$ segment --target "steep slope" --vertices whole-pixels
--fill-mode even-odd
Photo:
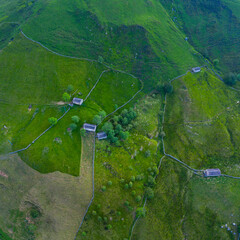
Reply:
[[[144,80],[146,89],[150,89],[160,80],[162,81],[175,76],[192,66],[198,65],[198,59],[192,48],[185,40],[181,32],[179,31],[162,6],[157,0],[147,1],[142,0],[138,1],[112,1],[106,0],[103,2],[91,0],[87,1],[82,0],[76,1],[72,1],[61,0],[48,2],[41,8],[37,5],[35,7],[39,9],[24,26],[23,31],[32,38],[39,41],[54,50],[66,54],[96,59],[101,55],[107,64],[112,65],[119,68],[133,73]]]
[[[239,61],[240,63],[240,46],[239,42],[240,30],[240,5],[239,1],[214,0],[215,1],[197,0],[177,0],[173,1],[167,0],[161,0],[161,1],[168,11],[172,18],[179,27],[179,28],[184,30],[189,39],[190,43],[200,52],[206,57],[212,60],[219,59],[219,66],[223,72],[228,72],[230,71],[238,73],[240,72]]]

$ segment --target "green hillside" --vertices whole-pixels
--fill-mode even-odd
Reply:
[[[177,0],[173,1],[165,0],[161,0],[161,1],[168,11],[171,17],[179,28],[183,30],[189,38],[190,43],[194,46],[196,50],[203,54],[207,58],[212,60],[219,59],[219,64],[217,67],[225,72],[234,72],[239,73],[240,71],[239,63],[240,59],[240,46],[239,42],[240,30],[240,3],[236,0],[216,0],[212,1],[200,0]]]
[[[199,64],[192,48],[184,39],[184,35],[179,31],[162,6],[158,1],[126,1],[111,1],[107,0],[103,2],[95,1],[72,1],[61,0],[57,1],[46,2],[42,9],[38,6],[42,1],[35,5],[41,9],[32,16],[24,26],[23,31],[32,38],[39,41],[55,51],[73,56],[80,56],[98,60],[98,56],[103,56],[106,63],[120,69],[128,71],[143,79],[147,89],[151,89],[157,82],[166,80],[184,72],[188,68]]]

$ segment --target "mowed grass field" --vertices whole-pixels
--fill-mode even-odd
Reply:
[[[1,173],[5,173],[5,177],[0,176],[0,198],[1,204],[0,209],[1,213],[0,220],[1,229],[13,239],[23,240],[30,239],[60,239],[64,240],[69,239],[73,239],[85,213],[87,207],[92,197],[92,169],[93,145],[94,135],[88,134],[83,140],[83,149],[81,159],[81,177],[75,177],[58,172],[46,174],[41,174],[27,166],[17,155],[11,156],[1,155],[0,158],[1,163],[0,167]],[[36,213],[33,216],[32,212]]]
[[[8,47],[4,49],[0,55],[0,65],[2,70],[0,74],[1,83],[0,98],[1,107],[0,112],[1,118],[0,123],[2,127],[1,132],[1,153],[7,153],[13,150],[25,148],[29,144],[46,129],[50,126],[48,120],[49,117],[55,117],[59,118],[67,109],[67,105],[59,105],[62,100],[62,95],[66,90],[69,84],[73,85],[72,98],[75,91],[75,97],[81,92],[81,98],[85,98],[96,82],[99,78],[101,74],[106,68],[98,63],[61,57],[50,53],[40,46],[26,39],[20,34]],[[59,171],[78,176],[79,172],[81,151],[81,139],[79,134],[79,130],[82,126],[84,122],[92,123],[93,117],[102,109],[109,113],[113,111],[115,105],[120,106],[129,100],[141,87],[139,80],[122,73],[111,71],[104,74],[88,99],[81,107],[73,107],[67,115],[54,127],[34,144],[27,151],[20,154],[23,160],[35,169],[43,173]],[[71,122],[71,117],[75,115],[80,116],[80,121],[76,130],[70,133],[67,130]],[[32,106],[31,111],[27,110],[30,103]],[[129,94],[125,94],[127,88]]]

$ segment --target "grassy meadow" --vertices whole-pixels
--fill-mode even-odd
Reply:
[[[74,89],[72,93],[75,97],[79,92],[81,98],[85,98],[105,68],[100,63],[94,63],[82,60],[71,59],[58,56],[48,52],[43,48],[19,35],[0,55],[0,65],[2,70],[0,74],[1,83],[0,98],[1,109],[0,110],[2,128],[1,133],[2,144],[0,149],[2,153],[9,153],[11,149],[15,150],[24,148],[45,130],[49,127],[48,118],[53,116],[59,118],[67,109],[67,104],[62,105],[62,95],[66,90],[70,83]],[[115,105],[120,106],[130,99],[141,87],[139,80],[122,73],[110,71],[104,74],[88,99],[81,107],[74,106],[66,116],[54,127],[34,144],[26,151],[20,154],[23,160],[35,169],[43,173],[58,171],[78,176],[79,172],[81,151],[81,140],[79,132],[80,127],[86,122],[92,123],[93,117],[101,110],[105,110],[107,114],[113,111]],[[71,116],[79,115],[80,121],[76,130],[71,132],[67,130],[71,122]],[[27,110],[30,103],[32,106],[31,111]],[[128,94],[122,94],[126,92],[126,89]]]

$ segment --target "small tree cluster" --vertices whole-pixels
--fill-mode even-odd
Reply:
[[[80,119],[78,116],[72,116],[71,118],[72,122],[69,126],[69,128],[71,131],[71,132],[77,129],[77,124],[79,123]]]
[[[230,86],[231,86],[235,85],[237,81],[240,81],[240,74],[238,74],[230,72],[231,73],[226,74],[223,79],[224,83]]]
[[[118,145],[120,144],[119,141],[120,140],[124,141],[125,140],[129,137],[129,130],[133,127],[131,123],[136,117],[136,113],[133,109],[133,108],[128,109],[130,110],[124,109],[120,115],[116,115],[111,119],[103,125],[102,130],[106,132],[111,143],[116,143],[114,144]]]
[[[99,125],[106,116],[106,112],[104,110],[100,111],[97,115],[94,116],[93,121],[94,124]]]

